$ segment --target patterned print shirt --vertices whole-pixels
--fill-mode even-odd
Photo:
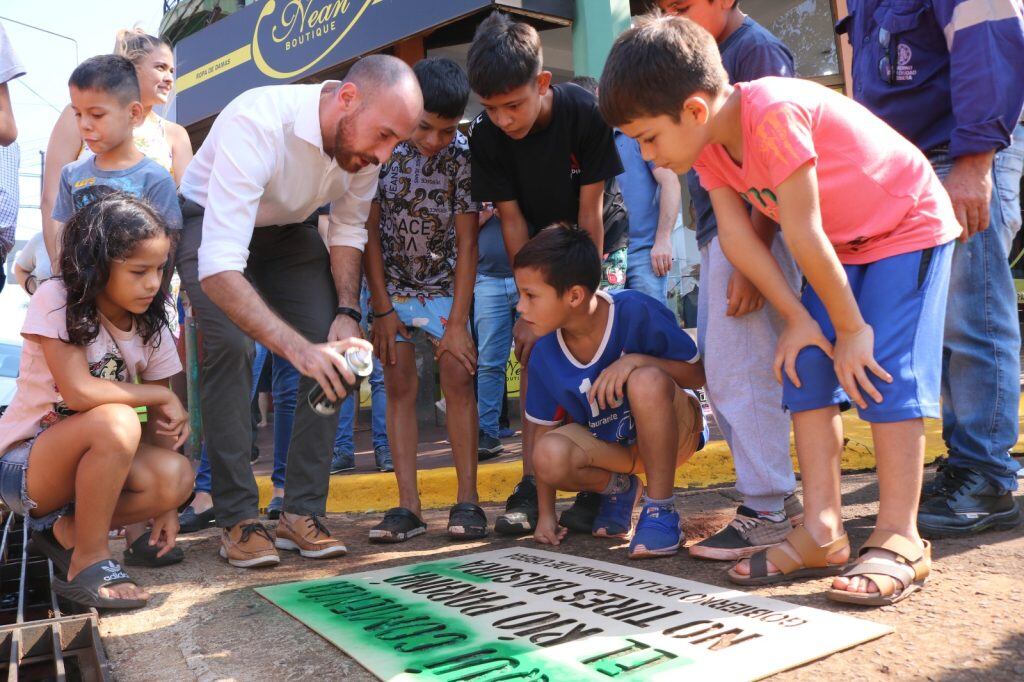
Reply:
[[[411,142],[403,142],[397,145],[390,159],[382,166],[376,200],[380,206],[380,221],[379,228],[388,294],[392,296],[453,296],[456,253],[455,222],[456,215],[477,212],[479,207],[471,199],[470,157],[468,139],[458,131],[452,143],[432,157],[424,157]]]

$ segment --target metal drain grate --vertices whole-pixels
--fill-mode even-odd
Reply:
[[[28,550],[28,529],[17,515],[7,513],[2,521],[3,532],[0,541],[0,677],[5,673],[8,682],[23,680],[90,681],[111,680],[109,666],[99,637],[97,612],[93,608],[83,611],[57,598],[51,589],[52,565],[45,557],[31,555]]]

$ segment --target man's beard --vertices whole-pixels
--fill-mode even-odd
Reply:
[[[333,156],[339,167],[348,172],[355,173],[361,170],[366,165],[377,165],[381,163],[371,154],[365,154],[356,150],[354,144],[356,117],[360,115],[358,111],[339,118],[336,128],[333,149]]]

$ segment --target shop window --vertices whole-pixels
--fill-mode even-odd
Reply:
[[[834,26],[835,20],[830,0],[741,0],[741,9],[770,31],[787,45],[794,54],[798,76],[817,80],[830,85],[839,84],[841,78]]]

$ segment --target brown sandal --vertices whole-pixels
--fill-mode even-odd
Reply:
[[[826,577],[840,574],[847,563],[834,564],[828,563],[828,557],[850,545],[846,534],[820,547],[804,526],[797,526],[787,535],[783,543],[755,553],[750,558],[750,575],[743,575],[735,571],[735,566],[728,571],[729,580],[735,584],[751,586],[772,584],[804,578]],[[799,558],[797,561],[781,548],[781,544],[789,544]],[[769,560],[780,572],[769,573],[767,566]]]
[[[842,577],[862,576],[874,583],[879,592],[870,593],[853,592],[831,588],[826,596],[833,601],[870,606],[884,606],[894,604],[906,598],[923,587],[930,573],[931,561],[931,544],[925,539],[923,549],[905,537],[888,531],[875,530],[859,551],[860,556],[868,549],[883,549],[895,555],[897,564],[884,563],[859,559],[842,573]]]

